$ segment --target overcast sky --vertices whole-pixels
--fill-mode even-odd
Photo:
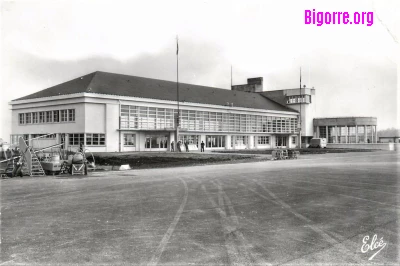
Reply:
[[[398,1],[189,1],[48,1],[1,1],[1,68],[0,137],[8,141],[10,132],[10,107],[7,103],[11,100],[98,70],[174,81],[176,77],[176,35],[179,35],[180,82],[230,89],[230,69],[233,65],[233,84],[244,84],[249,77],[264,77],[264,90],[295,88],[299,86],[299,67],[303,69],[303,84],[316,89],[317,99],[317,113],[318,117],[341,116],[378,116],[378,129],[396,127],[399,120],[397,105],[399,99],[397,79],[399,56],[400,26],[398,16],[400,12]],[[327,12],[374,12],[373,25],[307,25],[303,22],[305,9]]]

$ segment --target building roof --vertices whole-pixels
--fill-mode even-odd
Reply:
[[[146,78],[119,74],[103,72],[98,71],[37,92],[14,100],[13,101],[34,99],[39,98],[80,93],[95,93],[99,94],[123,96],[145,98],[163,100],[176,101],[177,97],[176,82]],[[274,101],[260,94],[229,90],[183,83],[179,83],[180,102],[185,102],[216,105],[224,106],[228,103],[236,107],[252,108],[278,111],[297,112]]]

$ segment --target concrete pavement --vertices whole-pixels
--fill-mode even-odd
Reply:
[[[322,264],[380,264],[395,265],[399,260],[399,154],[388,152],[331,154],[302,156],[300,160],[294,160],[142,170],[106,173],[94,173],[87,178],[68,178],[52,177],[2,180],[2,265],[30,264],[51,265],[125,265],[129,264],[162,265],[252,265],[279,264],[289,265]],[[382,248],[368,248],[374,236],[386,245]]]

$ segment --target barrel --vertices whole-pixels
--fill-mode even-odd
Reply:
[[[72,162],[74,164],[80,164],[84,163],[84,159],[82,154],[78,153],[77,153],[73,155]]]
[[[72,164],[73,155],[68,155],[68,159],[67,157],[68,163],[69,165]]]

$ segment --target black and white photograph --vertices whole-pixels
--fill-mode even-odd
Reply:
[[[400,87],[398,79],[400,58],[400,2],[396,0],[356,0],[352,1],[282,0],[168,0],[0,0],[0,192],[1,266],[20,265],[68,266],[89,265],[350,265],[400,265]]]

